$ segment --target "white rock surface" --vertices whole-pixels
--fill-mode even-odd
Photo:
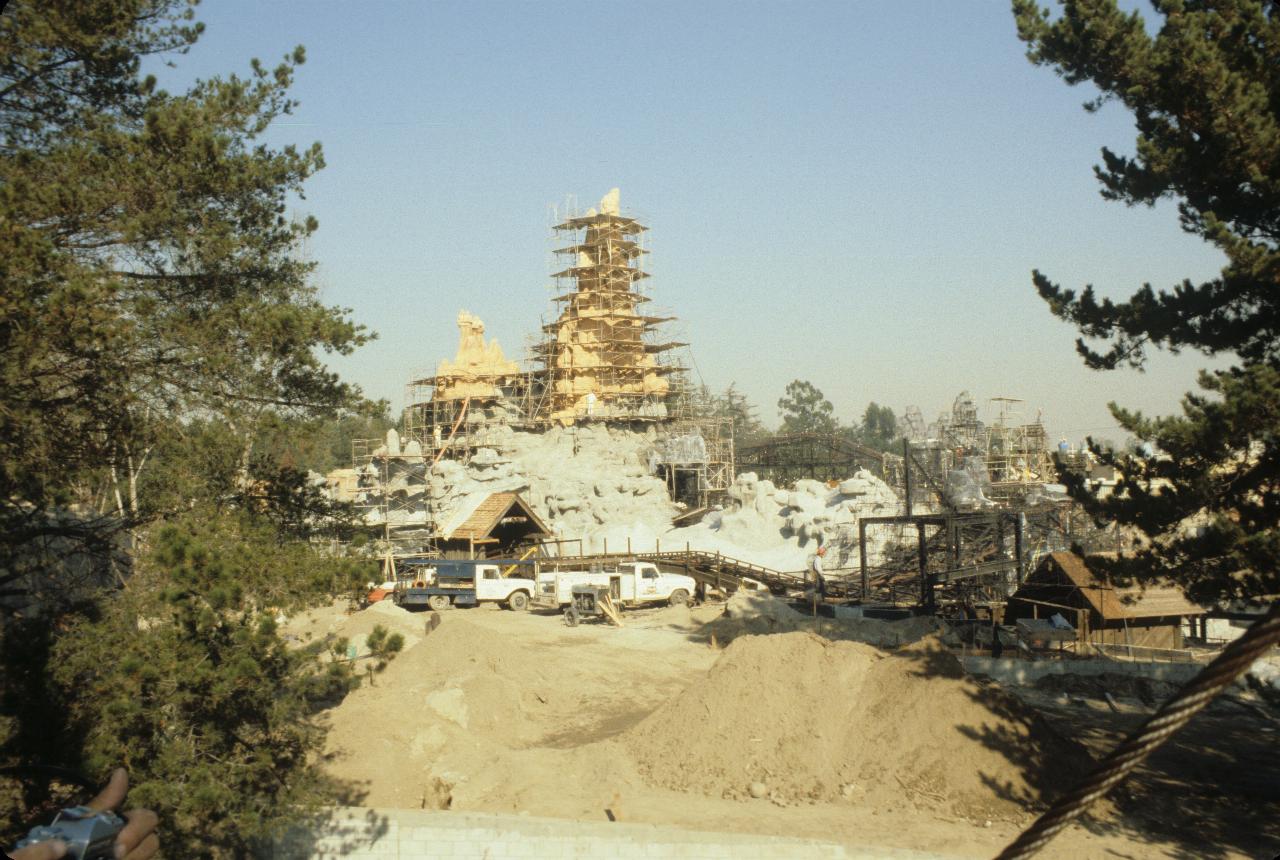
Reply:
[[[648,473],[656,438],[654,430],[634,431],[591,425],[529,433],[501,425],[488,429],[484,444],[466,464],[446,459],[433,464],[420,458],[387,460],[387,486],[396,496],[390,515],[394,525],[433,521],[444,535],[461,525],[491,492],[519,492],[564,543],[565,553],[693,549],[721,554],[789,573],[807,568],[819,543],[829,547],[824,566],[829,573],[846,572],[858,565],[857,520],[861,517],[899,513],[900,503],[893,489],[864,469],[833,487],[818,481],[802,480],[787,491],[751,473],[740,474],[728,490],[729,505],[711,512],[695,525],[673,530],[670,521],[681,511],[670,499],[663,479]],[[886,528],[869,531],[869,563],[878,564],[894,534]],[[363,487],[378,484],[379,467],[371,463],[362,477]],[[380,522],[380,509],[370,510],[370,522]],[[401,442],[388,436],[388,447]]]
[[[479,449],[468,464],[441,460],[427,478],[435,516],[445,534],[458,526],[492,492],[516,491],[529,502],[558,537],[569,540],[582,539],[584,552],[613,551],[626,551],[629,536],[635,549],[651,548],[679,510],[669,499],[662,479],[647,474],[643,464],[654,440],[652,432],[636,432],[593,425],[530,433],[499,427],[492,432],[491,447]],[[578,552],[577,543],[566,546],[566,551]]]
[[[818,481],[800,480],[792,491],[780,491],[771,481],[760,481],[754,473],[740,474],[728,492],[732,503],[722,511],[712,511],[698,524],[670,532],[662,537],[663,546],[674,549],[686,547],[723,554],[784,572],[806,570],[819,543],[829,546],[824,566],[829,573],[858,565],[857,520],[861,517],[899,514],[901,505],[894,490],[864,469],[832,489]],[[873,565],[880,562],[894,535],[886,529],[868,532],[868,561]]]

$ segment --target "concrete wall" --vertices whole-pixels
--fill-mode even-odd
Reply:
[[[1202,665],[1190,663],[1139,662],[1096,660],[1050,660],[1034,661],[976,656],[961,657],[963,666],[970,674],[986,676],[1004,685],[1032,685],[1040,678],[1050,675],[1086,675],[1115,674],[1130,675],[1174,683],[1183,683],[1199,672]]]
[[[947,860],[941,856],[901,850],[872,848],[861,849],[815,840],[682,830],[678,828],[631,823],[587,822],[467,812],[350,808],[333,809],[330,820],[314,833],[295,832],[276,847],[272,860],[329,860],[334,857],[362,860],[406,860],[410,858],[484,858],[502,860],[509,858],[680,858],[722,858],[726,860],[810,860],[869,860],[886,857],[901,860]]]

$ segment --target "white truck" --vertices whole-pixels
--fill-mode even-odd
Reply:
[[[614,603],[632,606],[660,602],[675,604],[687,603],[695,592],[696,581],[687,575],[660,572],[651,562],[621,562],[614,569],[563,571],[547,571],[538,575],[535,602],[540,606],[553,608],[566,606],[573,603],[573,585],[607,586]]]
[[[425,607],[438,611],[454,606],[476,605],[481,602],[498,602],[513,610],[527,610],[536,589],[536,582],[530,578],[503,575],[508,569],[528,567],[518,562],[467,560],[410,559],[397,563],[398,576],[392,599],[398,605],[409,609]]]

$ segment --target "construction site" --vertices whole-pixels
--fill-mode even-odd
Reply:
[[[1065,473],[1105,494],[1118,478],[1085,450],[1055,441],[1029,400],[962,393],[933,421],[907,406],[888,451],[833,433],[790,433],[736,445],[734,423],[710,407],[685,344],[668,334],[676,314],[655,309],[646,266],[648,225],[625,214],[614,188],[593,208],[555,219],[552,303],[523,357],[508,354],[473,313],[457,308],[458,343],[404,362],[435,361],[430,371],[406,371],[405,406],[396,430],[354,442],[351,465],[325,476],[329,494],[356,506],[383,573],[357,611],[340,604],[287,619],[294,642],[351,641],[351,660],[372,659],[365,638],[380,624],[404,636],[404,652],[329,713],[328,769],[361,799],[305,850],[317,856],[382,856],[411,838],[443,839],[453,826],[524,844],[508,856],[992,857],[1246,627],[1249,619],[1190,603],[1177,588],[1117,586],[1089,565],[1088,556],[1132,552],[1135,536],[1090,516],[1067,494]],[[1280,818],[1280,660],[1273,654],[1041,852],[1043,857],[1256,857]],[[1247,779],[1235,763],[1267,762]]]

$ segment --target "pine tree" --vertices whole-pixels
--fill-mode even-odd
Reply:
[[[167,856],[233,858],[263,855],[266,843],[288,826],[304,822],[324,804],[356,800],[316,765],[326,731],[316,715],[360,682],[348,663],[315,661],[321,642],[308,649],[289,649],[276,632],[275,613],[304,606],[312,595],[329,592],[342,581],[364,581],[374,565],[324,557],[302,542],[281,542],[269,524],[249,514],[221,514],[203,509],[158,528],[150,554],[139,561],[130,589],[103,603],[99,614],[74,620],[54,646],[50,666],[68,736],[83,738],[83,769],[96,774],[124,763],[131,771],[130,801],[160,813]],[[399,647],[384,631],[376,659],[386,661]]]
[[[340,309],[325,307],[308,279],[313,265],[298,259],[297,244],[317,227],[315,220],[287,218],[287,202],[324,163],[319,146],[270,148],[259,141],[269,124],[294,108],[287,91],[304,54],[298,47],[272,69],[254,59],[248,75],[200,80],[184,93],[167,93],[138,71],[143,57],[184,53],[202,32],[186,0],[17,0],[0,17],[0,271],[0,589],[23,586],[14,574],[30,542],[54,535],[79,544],[109,529],[135,526],[158,512],[146,509],[138,487],[157,447],[181,432],[182,423],[195,414],[224,424],[240,440],[239,470],[246,474],[257,429],[265,414],[314,415],[352,404],[357,393],[325,368],[321,354],[348,352],[368,338]],[[54,516],[75,504],[75,518]]]
[[[65,765],[93,772],[123,763],[133,772],[131,802],[158,807],[165,820],[167,849],[175,856],[248,857],[282,819],[337,799],[314,758],[323,734],[313,711],[349,690],[351,673],[284,645],[274,629],[275,610],[347,590],[371,574],[352,561],[324,556],[302,541],[330,512],[298,469],[276,454],[292,432],[334,412],[360,407],[358,392],[324,367],[323,354],[348,352],[369,337],[342,310],[321,304],[297,245],[318,225],[288,217],[288,205],[323,162],[319,146],[274,148],[260,139],[272,122],[293,109],[287,90],[305,54],[298,48],[273,68],[252,60],[247,76],[211,77],[171,94],[138,73],[144,57],[184,54],[201,34],[189,0],[13,0],[0,15],[0,661],[0,764]],[[126,557],[109,577],[66,578],[76,568],[39,555],[33,545],[71,556],[82,566],[86,552]],[[11,836],[10,793],[0,793],[0,830]]]
[[[757,417],[755,407],[743,393],[738,390],[735,383],[730,383],[722,395],[714,398],[714,416],[733,419],[734,442],[739,445],[748,445],[763,438],[767,432]]]
[[[1121,12],[1113,0],[1067,1],[1056,19],[1032,0],[1013,0],[1014,16],[1032,63],[1053,67],[1069,84],[1092,83],[1100,94],[1084,106],[1090,111],[1114,101],[1132,112],[1138,133],[1133,157],[1104,148],[1096,172],[1104,198],[1133,205],[1176,200],[1182,228],[1219,248],[1228,260],[1217,277],[1197,284],[1189,280],[1159,290],[1146,283],[1123,302],[1099,297],[1090,286],[1078,293],[1035,271],[1034,285],[1055,315],[1075,325],[1083,335],[1076,346],[1089,368],[1143,367],[1149,349],[1195,350],[1207,356],[1234,357],[1234,367],[1199,375],[1200,392],[1185,395],[1182,415],[1151,419],[1112,403],[1111,410],[1122,427],[1152,446],[1151,457],[1098,450],[1123,476],[1112,497],[1096,500],[1074,479],[1072,491],[1094,514],[1140,528],[1152,541],[1132,559],[1111,565],[1115,573],[1145,579],[1174,577],[1198,600],[1253,599],[1280,594],[1280,259],[1280,6],[1266,0],[1163,0],[1152,4],[1160,18],[1151,32],[1140,14]]]

